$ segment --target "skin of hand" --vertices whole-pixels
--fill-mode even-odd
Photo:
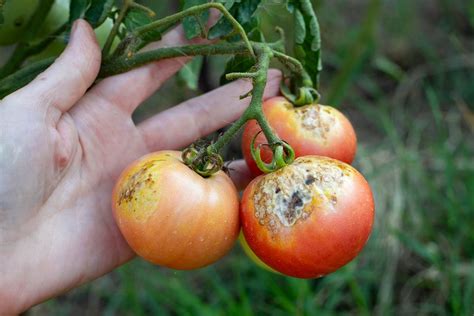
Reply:
[[[237,119],[249,103],[249,98],[240,101],[239,96],[251,90],[251,82],[239,80],[197,97],[158,114],[137,125],[131,119],[132,112],[182,66],[190,58],[184,57],[159,61],[103,80],[93,85],[100,67],[101,53],[92,29],[85,21],[79,20],[74,24],[69,45],[55,63],[28,85],[0,101],[0,315],[18,314],[34,305],[101,276],[133,258],[134,254],[123,239],[114,221],[111,210],[111,193],[115,181],[124,167],[144,154],[163,149],[179,149]],[[234,170],[232,177],[241,188],[249,179],[249,173],[242,161],[237,161],[229,167]],[[177,29],[168,33],[160,43],[152,44],[156,47],[166,45],[181,45],[186,43],[181,30]],[[265,99],[278,94],[281,73],[271,70],[265,92]]]

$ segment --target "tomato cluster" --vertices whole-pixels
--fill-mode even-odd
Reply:
[[[263,109],[267,119],[278,135],[292,146],[298,158],[293,163],[263,176],[250,155],[250,145],[255,137],[256,150],[263,150],[262,158],[267,162],[271,160],[271,151],[265,149],[265,139],[256,123],[252,121],[248,122],[245,128],[242,144],[244,156],[250,168],[257,176],[245,189],[239,206],[237,191],[227,174],[221,171],[207,178],[203,178],[186,166],[179,157],[179,153],[167,151],[150,154],[133,163],[121,174],[113,193],[113,211],[118,225],[127,241],[137,254],[154,263],[176,269],[193,269],[211,264],[223,256],[230,250],[238,236],[241,228],[240,241],[246,253],[260,266],[270,271],[301,278],[315,278],[333,272],[353,259],[363,248],[370,234],[374,218],[374,203],[371,189],[362,175],[348,163],[352,162],[356,149],[356,136],[351,124],[342,113],[331,107],[314,104],[296,108],[281,96],[263,102]]]
[[[257,258],[256,263],[290,276],[305,278],[319,277],[334,271],[351,261],[362,249],[370,234],[374,218],[374,203],[371,190],[366,180],[356,169],[349,165],[354,160],[357,144],[355,131],[347,118],[333,107],[316,104],[295,107],[283,97],[275,97],[264,102],[263,110],[270,125],[277,134],[292,146],[298,158],[290,165],[267,175],[263,175],[251,155],[251,145],[255,146],[254,150],[260,150],[262,161],[269,163],[272,159],[271,147],[266,145],[267,141],[258,124],[254,121],[248,122],[243,133],[242,152],[249,167],[255,175],[260,175],[248,185],[243,194],[240,213],[244,238],[242,244],[251,258]]]

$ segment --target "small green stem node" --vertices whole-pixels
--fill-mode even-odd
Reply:
[[[255,72],[246,72],[242,73],[238,72],[233,72],[235,73],[229,73],[225,75],[226,79],[229,80],[234,80],[238,79],[247,78],[252,79],[257,77],[259,73]]]
[[[251,144],[251,154],[259,169],[265,173],[270,173],[282,168],[290,164],[294,161],[295,157],[295,153],[291,146],[287,143],[283,141],[280,141],[276,143],[264,144],[260,144],[257,146],[255,146],[255,141],[258,136],[261,132],[261,131],[252,138]],[[269,163],[264,162],[261,156],[261,147],[268,146],[272,151],[272,161]]]

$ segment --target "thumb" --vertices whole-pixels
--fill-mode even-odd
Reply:
[[[26,93],[30,97],[41,102],[46,106],[55,106],[62,112],[69,110],[84,94],[94,81],[100,69],[101,56],[101,52],[92,28],[85,20],[76,20],[72,27],[70,40],[68,45],[64,51],[49,68],[39,75],[29,84],[19,91],[21,94]]]

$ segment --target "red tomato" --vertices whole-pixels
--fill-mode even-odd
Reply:
[[[238,193],[232,181],[224,172],[220,171],[207,178],[203,178],[188,167],[181,161],[179,152],[169,151],[162,151],[147,155],[134,162],[123,171],[113,191],[112,204],[114,216],[123,235],[130,246],[138,255],[153,263],[176,269],[194,269],[208,265],[218,260],[229,251],[238,237],[240,226]]]
[[[270,272],[275,272],[273,273],[281,274],[267,265],[257,256],[255,254],[249,246],[243,234],[241,232],[238,239],[243,250],[249,259],[250,259],[258,266]]]
[[[295,151],[296,157],[311,155],[327,156],[350,164],[355,156],[357,144],[355,132],[350,122],[343,114],[333,107],[314,104],[299,107],[295,107],[283,97],[275,97],[264,101],[263,110],[270,125],[279,137],[289,143]],[[242,140],[242,152],[247,163],[252,172],[256,175],[262,174],[253,160],[250,150],[251,141],[257,133],[261,130],[256,121],[249,121],[245,127]],[[261,151],[262,161],[271,162],[272,152],[267,146],[263,146]],[[265,136],[260,132],[255,141],[255,146],[267,143]]]
[[[359,172],[349,165],[331,158],[316,156],[299,157],[291,164],[272,173],[257,177],[248,185],[243,194],[240,212],[243,232],[248,245],[261,260],[272,268],[286,275],[302,278],[316,278],[335,271],[353,259],[362,249],[369,237],[374,219],[374,203],[371,190],[367,182]]]

